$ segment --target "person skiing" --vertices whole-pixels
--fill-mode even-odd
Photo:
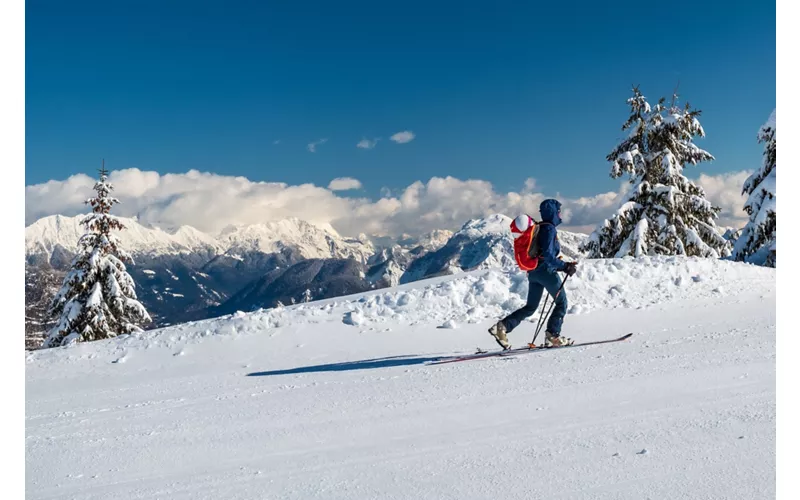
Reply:
[[[561,271],[571,277],[576,271],[578,262],[565,262],[559,257],[560,251],[556,228],[561,222],[561,203],[554,199],[546,199],[540,205],[541,222],[535,223],[529,215],[523,214],[514,219],[510,227],[515,239],[514,246],[516,260],[521,269],[526,270],[529,284],[527,303],[521,308],[499,321],[488,331],[505,350],[511,348],[506,335],[535,312],[545,289],[554,298],[555,304],[546,326],[545,346],[558,346],[571,345],[573,341],[560,335],[563,319],[566,314],[568,302],[566,292],[561,286],[561,280],[556,272]]]

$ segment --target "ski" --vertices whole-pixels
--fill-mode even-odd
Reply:
[[[496,351],[480,351],[474,354],[461,356],[442,358],[438,360],[430,362],[431,365],[448,363],[496,357],[504,357],[533,352],[574,347],[578,347],[594,345],[617,342],[626,340],[631,337],[634,333],[630,333],[617,338],[604,340],[575,343],[564,346],[555,346],[547,347],[543,345],[531,347],[529,346]]]

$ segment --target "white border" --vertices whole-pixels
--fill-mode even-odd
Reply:
[[[23,337],[24,323],[24,296],[20,292],[24,277],[24,253],[25,69],[25,0],[7,0],[0,3],[0,63],[4,69],[0,84],[0,152],[4,157],[6,182],[2,183],[2,220],[5,244],[0,246],[6,266],[4,279],[0,280],[3,288],[4,329],[7,337],[4,348],[0,350],[0,377],[4,381],[3,410],[0,414],[0,428],[3,432],[1,452],[4,466],[3,499],[24,498],[25,478],[24,372]],[[798,346],[798,333],[792,312],[797,306],[788,286],[796,285],[796,259],[791,252],[796,248],[794,224],[798,201],[793,196],[795,166],[791,164],[793,157],[791,150],[786,156],[789,161],[788,167],[782,168],[779,185],[782,196],[778,202],[781,207],[782,221],[787,221],[788,231],[782,232],[781,247],[786,250],[780,256],[780,278],[776,273],[777,288],[785,291],[777,293],[777,344],[776,389],[778,409],[776,458],[777,462],[776,490],[778,499],[800,498],[793,462],[797,441],[797,425],[799,421],[793,381],[800,380],[795,359],[800,353]],[[776,40],[777,88],[776,103],[780,103],[781,137],[787,138],[791,145],[799,131],[792,117],[800,111],[796,101],[796,64],[790,48],[799,42],[795,29],[797,6],[790,0],[777,0]],[[771,110],[764,109],[764,121]],[[761,124],[756,122],[753,135]]]
[[[796,184],[796,171],[793,164],[792,144],[799,131],[793,117],[800,110],[796,101],[797,75],[796,56],[791,50],[799,41],[796,33],[797,7],[791,0],[777,0],[776,33],[776,97],[777,119],[780,123],[781,148],[777,163],[782,163],[781,158],[787,158],[789,162],[784,164],[779,175],[778,190],[782,196],[776,198],[781,210],[781,224],[787,224],[788,229],[781,234],[782,259],[780,263],[780,275],[776,271],[777,297],[776,397],[777,401],[776,442],[776,499],[793,499],[800,498],[795,462],[795,450],[798,443],[797,436],[798,415],[796,397],[796,383],[798,379],[798,333],[792,312],[797,308],[796,297],[790,291],[789,285],[796,284],[797,261],[792,252],[797,246],[796,233],[791,227],[797,213],[797,199],[792,195]]]
[[[3,382],[3,409],[0,413],[0,428],[3,434],[0,447],[1,461],[3,465],[3,499],[21,499],[25,497],[25,397],[24,311],[24,297],[22,286],[24,279],[24,235],[25,79],[25,0],[7,0],[0,3],[0,65],[3,69],[0,81],[0,150],[4,176],[1,213],[3,243],[0,247],[0,258],[4,265],[2,281],[3,329],[6,338],[0,353],[0,378]]]

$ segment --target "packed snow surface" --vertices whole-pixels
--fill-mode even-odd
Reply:
[[[527,291],[524,273],[483,270],[432,279],[370,293],[185,324],[116,339],[26,354],[26,497],[33,499],[297,499],[426,498],[449,499],[622,499],[769,498],[775,496],[775,270],[741,263],[689,258],[644,258],[584,261],[565,287],[571,307],[562,332],[578,341],[600,340],[634,332],[625,342],[439,365],[429,363],[445,357],[498,347],[486,331],[492,322],[520,305]],[[531,341],[537,315],[509,335],[514,346]]]

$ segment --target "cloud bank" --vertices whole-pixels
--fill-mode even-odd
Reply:
[[[696,184],[704,189],[707,199],[717,206],[721,208],[717,224],[721,226],[742,227],[747,223],[747,215],[742,209],[748,197],[742,194],[743,183],[753,171],[740,171],[711,176],[702,173],[699,178],[695,180]]]
[[[115,187],[113,194],[122,202],[114,207],[114,214],[129,217],[138,216],[139,221],[167,227],[189,225],[206,232],[216,233],[228,225],[253,224],[295,217],[314,223],[328,223],[345,236],[356,236],[362,233],[378,236],[420,235],[435,229],[457,230],[469,219],[500,213],[512,216],[525,212],[537,216],[539,203],[547,197],[557,197],[563,204],[564,229],[588,233],[618,207],[628,187],[622,182],[618,191],[577,198],[568,198],[537,192],[535,179],[528,179],[520,192],[497,192],[489,181],[472,179],[464,180],[453,177],[434,177],[426,182],[417,181],[400,190],[383,189],[379,199],[338,196],[336,191],[358,189],[362,186],[356,178],[335,178],[326,188],[310,184],[293,185],[271,182],[255,182],[243,177],[226,176],[192,170],[182,174],[164,174],[136,169],[112,171],[109,178]],[[26,225],[44,216],[56,214],[75,215],[88,212],[83,200],[93,195],[94,178],[79,173],[62,181],[52,180],[41,184],[26,186]],[[704,187],[711,202],[723,207],[721,225],[742,226],[747,219],[741,208],[745,200],[739,193],[747,171],[716,176],[702,176],[697,182]]]

